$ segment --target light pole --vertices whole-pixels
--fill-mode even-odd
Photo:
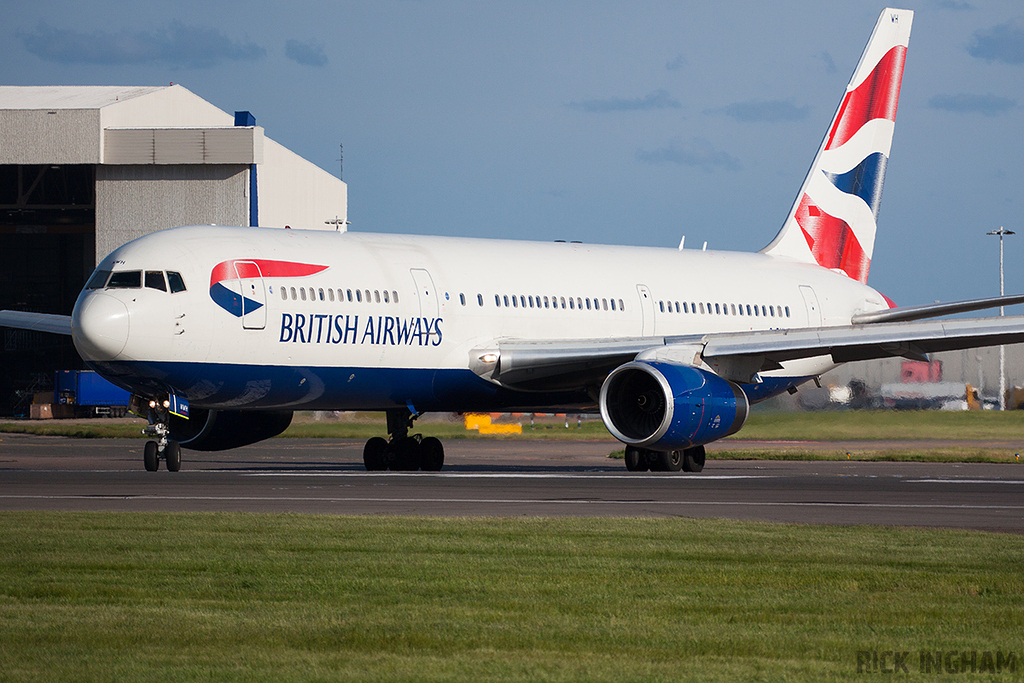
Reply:
[[[1012,235],[1016,233],[1001,226],[999,230],[987,232],[987,235],[999,235],[999,267],[1000,297],[1004,296],[1004,260],[1003,239],[1004,235]],[[1005,411],[1005,394],[1006,390],[1005,381],[1005,347],[1000,344],[999,351],[999,410]],[[998,311],[1001,318],[1004,314],[1004,307],[1000,306]]]

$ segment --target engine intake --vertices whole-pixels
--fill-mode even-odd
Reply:
[[[662,362],[635,361],[620,366],[609,374],[601,388],[599,403],[604,424],[614,436],[624,443],[653,450],[670,451],[706,444],[737,432],[745,423],[749,410],[749,401],[739,386],[710,372],[693,367]]]
[[[179,442],[182,447],[200,451],[215,451],[226,450],[255,443],[279,435],[288,427],[292,419],[293,411],[238,411],[210,410],[193,408],[189,420],[171,414],[169,422],[170,438]]]

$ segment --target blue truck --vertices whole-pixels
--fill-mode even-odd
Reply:
[[[92,416],[123,417],[127,412],[131,393],[118,387],[92,371],[76,370],[56,371],[55,382],[55,400],[58,404],[75,406],[75,412],[77,417]]]

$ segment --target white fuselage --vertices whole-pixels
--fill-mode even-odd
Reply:
[[[205,407],[380,409],[414,403],[418,410],[479,410],[589,404],[584,396],[519,394],[492,387],[469,370],[471,352],[508,340],[574,340],[705,335],[710,333],[846,325],[855,313],[888,308],[881,294],[841,273],[760,254],[515,241],[208,226],[192,226],[161,231],[126,244],[103,259],[98,271],[142,271],[141,286],[86,288],[74,312],[75,343],[85,360],[119,384],[140,392],[168,391]],[[832,367],[829,356],[792,363],[768,375],[808,378]],[[145,286],[146,272],[179,273],[187,289],[175,293]]]

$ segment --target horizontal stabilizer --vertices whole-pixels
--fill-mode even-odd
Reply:
[[[1024,295],[1011,295],[1007,296],[987,298],[944,303],[929,304],[905,307],[899,307],[887,310],[862,313],[853,316],[851,322],[856,325],[863,324],[917,320],[1018,304],[1024,303]]]

